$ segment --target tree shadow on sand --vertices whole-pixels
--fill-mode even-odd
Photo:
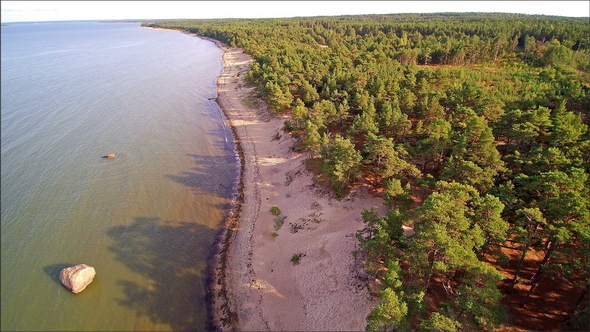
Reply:
[[[115,241],[110,250],[116,254],[118,259],[135,272],[147,278],[149,282],[145,285],[125,280],[117,281],[123,287],[124,299],[118,300],[120,304],[134,309],[141,315],[148,315],[154,323],[168,324],[176,331],[198,331],[206,329],[207,319],[206,286],[205,280],[207,265],[206,260],[211,252],[211,247],[218,230],[192,222],[171,222],[155,218],[137,217],[131,225],[123,225],[111,228],[107,233]]]

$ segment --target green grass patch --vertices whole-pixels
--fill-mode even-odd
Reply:
[[[295,265],[299,264],[300,262],[300,260],[303,255],[300,253],[296,254],[294,254],[291,259],[291,262]]]
[[[277,216],[274,220],[275,222],[274,227],[277,231],[281,228],[283,224],[285,219],[286,219],[286,216]]]
[[[279,216],[281,214],[281,210],[276,206],[274,206],[270,208],[270,212],[275,216]]]

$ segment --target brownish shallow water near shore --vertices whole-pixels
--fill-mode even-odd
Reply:
[[[216,96],[216,81],[222,69],[221,52],[213,43],[175,31],[150,31],[129,23],[100,24],[88,22],[9,25],[2,27],[2,196],[2,279],[2,331],[130,331],[203,330],[207,325],[207,305],[206,296],[207,260],[234,195],[239,164],[230,130],[218,106],[211,98]],[[57,277],[62,267],[83,262],[96,268],[97,276],[82,293],[74,295],[60,285]],[[117,154],[115,159],[100,158],[107,153]]]

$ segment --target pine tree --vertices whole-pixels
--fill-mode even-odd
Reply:
[[[355,148],[351,140],[340,135],[336,134],[329,144],[322,147],[320,153],[323,159],[322,169],[328,175],[330,183],[337,196],[341,198],[350,183],[360,172],[360,164],[362,160],[362,156]]]

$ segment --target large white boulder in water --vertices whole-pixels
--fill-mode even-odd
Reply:
[[[80,292],[85,289],[87,285],[91,283],[96,274],[95,269],[92,267],[85,264],[78,264],[78,265],[67,267],[63,269],[60,273],[60,281],[67,289],[76,294]]]

